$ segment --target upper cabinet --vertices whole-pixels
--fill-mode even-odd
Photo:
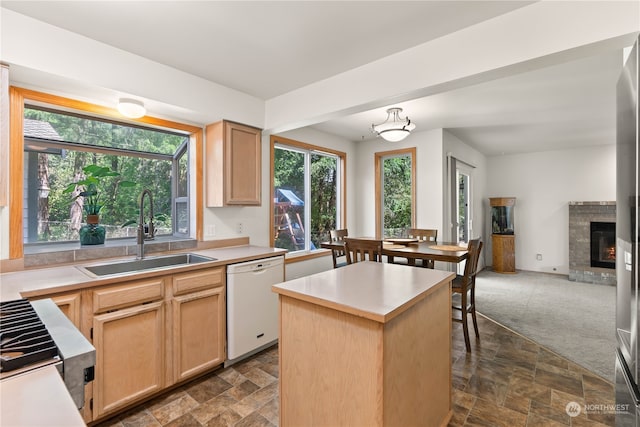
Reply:
[[[217,207],[239,205],[251,205],[255,206],[261,204],[261,129],[227,121],[222,121],[206,126],[206,161],[207,207]]]

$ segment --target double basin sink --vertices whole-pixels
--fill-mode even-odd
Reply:
[[[132,273],[149,270],[166,269],[205,262],[215,261],[217,259],[191,253],[181,253],[172,255],[152,257],[112,263],[78,267],[93,277],[100,277],[128,273]]]

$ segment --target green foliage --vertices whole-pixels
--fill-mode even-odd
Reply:
[[[320,242],[328,239],[329,230],[336,228],[337,206],[337,178],[338,162],[335,157],[314,153],[310,153],[310,193],[309,198],[311,221],[310,240],[315,247],[319,247]],[[274,186],[276,190],[284,189],[293,191],[300,199],[305,200],[305,154],[300,152],[277,148],[274,154]],[[280,248],[284,248],[293,251],[302,249],[294,244],[294,240],[303,236],[302,230],[294,230],[295,236],[291,237],[289,229],[283,227],[277,234],[275,245]],[[304,206],[287,206],[286,210],[292,220],[296,223],[298,214],[304,222]],[[281,224],[275,224],[277,229]]]
[[[410,156],[402,156],[384,159],[383,166],[384,176],[383,183],[383,201],[384,222],[383,227],[385,231],[385,236],[399,235],[407,228],[411,227],[412,198],[411,191],[412,173]]]
[[[94,164],[86,166],[82,169],[86,178],[69,184],[62,192],[64,195],[75,191],[77,187],[82,187],[85,189],[78,194],[72,199],[74,200],[80,197],[84,197],[83,209],[87,215],[98,215],[102,207],[101,198],[105,189],[101,186],[106,185],[103,181],[109,177],[119,177],[120,173],[113,171],[108,167],[102,167]],[[125,180],[120,180],[115,182],[115,186],[126,187],[134,187],[137,183]]]
[[[142,157],[106,154],[96,152],[63,150],[61,154],[48,154],[49,185],[51,189],[49,196],[49,222],[52,233],[48,240],[69,240],[70,204],[69,193],[64,192],[83,170],[86,165],[107,168],[118,175],[100,177],[100,184],[96,186],[99,198],[93,206],[100,206],[101,223],[107,226],[107,238],[126,236],[129,231],[121,229],[121,224],[132,218],[138,218],[138,200],[140,189],[147,188],[152,191],[154,200],[154,212],[157,216],[163,215],[159,222],[165,233],[172,233],[172,164],[171,160],[151,159]],[[170,134],[80,118],[73,116],[26,108],[25,118],[49,122],[64,141],[101,146],[128,148],[143,152],[156,153],[174,153],[185,140],[184,136]],[[122,185],[122,181],[138,183],[136,186]],[[93,188],[83,188],[83,191],[93,192]]]

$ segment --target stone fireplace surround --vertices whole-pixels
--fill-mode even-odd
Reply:
[[[569,205],[569,280],[574,281],[615,286],[616,282],[615,269],[610,269],[590,266],[590,225],[591,221],[616,223],[616,203],[612,201],[603,201],[581,202],[571,201]]]

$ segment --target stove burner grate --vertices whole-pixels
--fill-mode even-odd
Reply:
[[[6,372],[18,369],[35,363],[54,358],[58,356],[58,349],[46,328],[27,299],[0,303],[0,372]]]

